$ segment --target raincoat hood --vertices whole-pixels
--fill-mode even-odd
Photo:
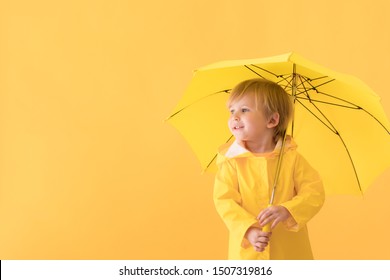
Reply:
[[[226,158],[252,157],[257,156],[259,156],[251,152],[241,145],[236,141],[235,140],[232,144],[228,143],[220,147],[219,152],[220,155],[225,157]],[[276,157],[280,154],[282,146],[282,143],[283,139],[279,139],[273,151],[272,152],[263,154],[264,157]],[[286,136],[285,144],[284,148],[284,152],[291,150],[295,150],[297,147],[297,145],[291,136]]]

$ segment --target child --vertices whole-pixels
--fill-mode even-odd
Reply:
[[[293,107],[289,96],[278,84],[262,79],[252,79],[240,83],[232,90],[228,102],[228,107],[231,113],[228,123],[230,129],[235,138],[235,142],[223,145],[220,149],[217,160],[218,170],[215,181],[214,192],[214,200],[217,211],[222,218],[229,230],[229,259],[313,259],[306,223],[319,211],[324,202],[324,192],[322,182],[318,174],[296,150],[296,145],[291,137],[286,136],[279,178],[272,206],[267,207],[269,202],[275,176],[275,172],[284,135],[292,115]],[[261,231],[267,223],[271,223],[271,232]]]

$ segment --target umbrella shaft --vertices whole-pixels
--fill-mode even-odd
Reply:
[[[278,158],[276,171],[275,176],[274,184],[272,190],[272,192],[270,198],[269,204],[272,205],[274,200],[275,195],[275,191],[277,186],[280,175],[281,164],[282,162],[284,152],[284,148],[286,140],[286,135],[287,135],[286,131],[284,131],[283,136],[282,143],[280,151]]]

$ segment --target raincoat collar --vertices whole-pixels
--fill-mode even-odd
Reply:
[[[248,150],[244,147],[240,145],[237,141],[234,141],[231,145],[230,143],[223,145],[220,149],[220,153],[226,157],[227,158],[249,157],[255,157],[256,155]],[[297,146],[295,142],[291,136],[287,135],[285,144],[284,151],[285,152],[289,150],[296,149]],[[282,139],[279,139],[273,151],[264,155],[264,157],[273,157],[279,155],[282,145]]]

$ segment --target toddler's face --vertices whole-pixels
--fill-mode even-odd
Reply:
[[[240,99],[235,101],[231,103],[229,109],[231,114],[228,123],[229,128],[232,133],[238,141],[257,141],[264,137],[269,130],[267,126],[268,122],[263,112],[256,107],[255,98],[253,95],[246,95]]]

